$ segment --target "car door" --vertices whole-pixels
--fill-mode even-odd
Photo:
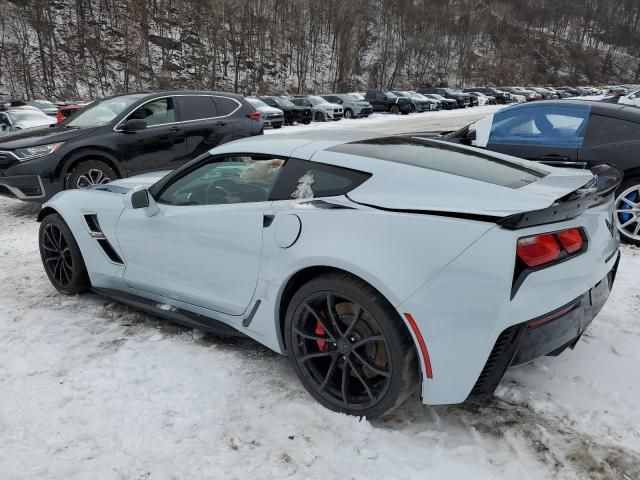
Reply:
[[[124,157],[124,164],[130,174],[159,170],[175,169],[184,162],[186,154],[185,132],[183,125],[177,121],[174,105],[175,100],[171,97],[164,97],[151,100],[138,107],[116,126],[116,131],[120,132],[120,141]],[[143,129],[130,132],[123,129],[125,122],[134,119],[144,120],[147,126]]]
[[[582,147],[591,109],[590,105],[556,105],[535,104],[499,111],[491,117],[490,125],[485,124],[482,128],[476,127],[476,139],[472,145],[483,146],[490,150],[531,160],[539,161],[550,165],[561,166],[578,161],[578,150]]]
[[[247,308],[254,294],[258,277],[261,254],[264,212],[268,205],[270,192],[283,163],[282,159],[242,154],[210,158],[170,182],[156,196],[158,211],[150,217],[145,209],[125,209],[116,226],[117,238],[123,252],[126,264],[124,279],[131,288],[231,315],[242,315]]]
[[[229,117],[235,110],[224,105],[226,111],[220,112],[213,96],[209,95],[180,95],[175,97],[179,119],[184,129],[185,141],[185,159],[194,158],[221,144],[233,140],[233,123]],[[232,102],[236,110],[242,106],[236,100],[228,99]]]

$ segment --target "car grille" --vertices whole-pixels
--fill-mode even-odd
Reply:
[[[341,113],[342,113],[342,109],[334,109],[334,113],[338,114]]]

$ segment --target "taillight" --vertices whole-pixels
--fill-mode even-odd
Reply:
[[[258,111],[253,111],[247,115],[248,118],[255,121],[261,121],[262,119],[262,114]]]
[[[582,252],[585,246],[585,236],[581,228],[575,228],[556,232],[551,232],[533,236],[520,238],[517,243],[516,253],[519,259],[528,267],[532,268],[553,263],[575,254]]]

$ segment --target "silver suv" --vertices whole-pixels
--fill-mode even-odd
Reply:
[[[340,120],[343,116],[343,108],[340,104],[331,103],[319,96],[311,95],[307,96],[295,96],[291,97],[291,101],[296,105],[311,108],[314,122],[323,122],[327,120]]]
[[[373,109],[370,103],[360,99],[351,94],[328,94],[320,96],[329,102],[341,105],[344,111],[344,118],[348,119],[353,118],[365,118],[372,114]]]

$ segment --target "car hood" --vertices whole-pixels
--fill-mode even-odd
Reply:
[[[348,197],[354,202],[383,209],[451,213],[497,217],[504,217],[518,213],[547,208],[559,199],[583,187],[594,178],[591,171],[549,167],[506,155],[494,153],[487,155],[486,151],[470,147],[461,147],[471,153],[477,152],[481,156],[478,160],[489,157],[499,162],[511,163],[530,170],[541,172],[544,176],[533,182],[519,188],[512,188],[474,179],[467,176],[397,163],[382,175],[374,175],[353,191],[349,192]]]
[[[54,118],[51,117],[47,119],[27,121],[21,121],[16,123],[16,126],[23,130],[32,128],[36,128],[49,127],[49,125],[53,125],[57,123]]]
[[[87,135],[93,132],[95,128],[72,129],[61,127],[53,127],[51,128],[42,128],[30,129],[16,132],[0,138],[0,150],[10,150],[54,143],[61,142],[74,138]]]
[[[172,171],[158,171],[134,176],[113,181],[108,184],[100,185],[100,190],[109,190],[109,187],[116,187],[118,188],[112,190],[118,193],[123,193],[123,190],[129,190],[139,188],[147,188],[156,183],[170,173]]]
[[[327,109],[343,108],[342,107],[342,105],[330,102],[328,103],[317,105],[318,108]]]
[[[255,108],[262,113],[273,114],[282,114],[283,112],[281,109],[269,106],[260,106]]]

